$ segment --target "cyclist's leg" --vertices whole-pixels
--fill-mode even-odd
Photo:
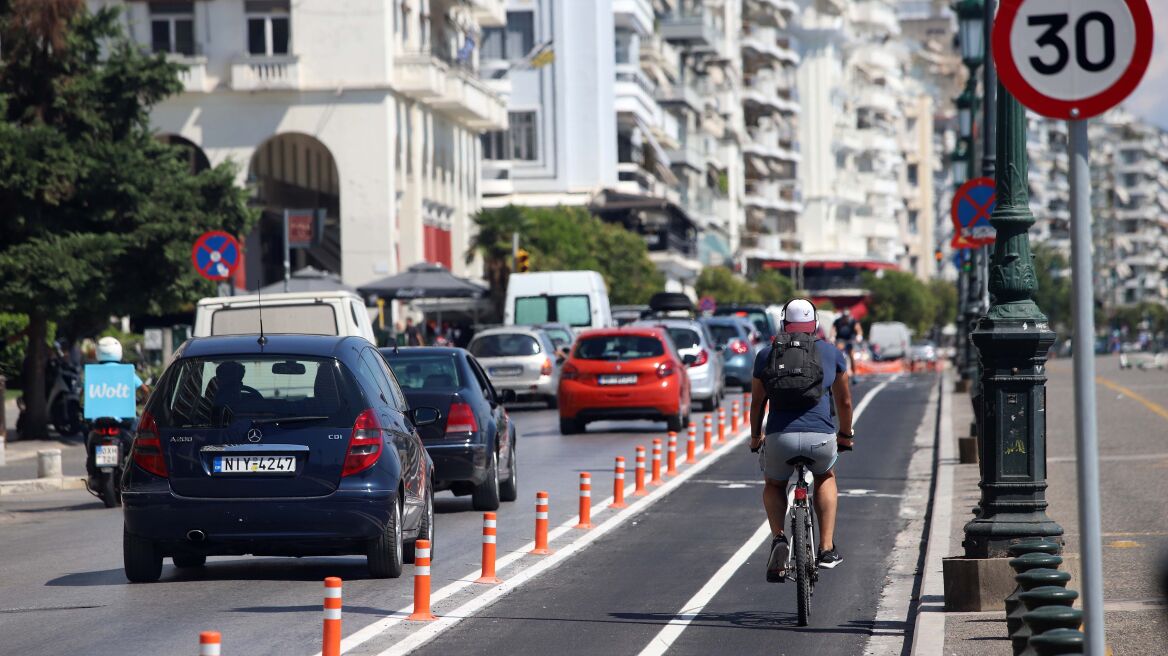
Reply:
[[[772,433],[766,436],[764,445],[763,470],[765,480],[763,500],[772,532],[776,536],[783,533],[785,516],[787,509],[786,487],[795,468],[786,461],[798,454],[798,441],[793,434]]]
[[[834,534],[838,502],[838,487],[834,471],[834,467],[838,458],[835,435],[829,434],[805,434],[803,448],[805,455],[815,461],[811,468],[815,480],[814,505],[819,524],[819,551],[826,551],[834,548]]]

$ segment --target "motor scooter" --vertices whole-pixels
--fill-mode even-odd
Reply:
[[[45,398],[50,420],[55,430],[62,436],[76,435],[82,432],[85,426],[82,412],[80,370],[70,362],[58,346],[47,362],[45,369]],[[19,415],[17,421],[17,432],[23,435],[26,421],[26,409],[22,397],[18,401]]]
[[[87,474],[86,487],[89,492],[102,500],[107,509],[121,504],[120,482],[132,440],[131,432],[132,422],[108,417],[94,419],[86,438],[87,464]]]

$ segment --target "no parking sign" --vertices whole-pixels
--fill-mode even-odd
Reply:
[[[992,244],[996,238],[996,232],[990,223],[990,218],[996,205],[996,191],[994,179],[982,177],[967,181],[954,195],[951,214],[955,229],[954,246],[967,248]],[[962,246],[957,246],[959,240]]]
[[[221,231],[209,231],[200,236],[195,242],[192,251],[192,262],[199,273],[203,277],[216,282],[229,279],[241,263],[241,249],[238,240],[228,233]]]

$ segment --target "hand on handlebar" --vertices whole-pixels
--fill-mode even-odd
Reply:
[[[853,450],[854,446],[854,438],[844,437],[837,435],[837,452],[849,452]]]

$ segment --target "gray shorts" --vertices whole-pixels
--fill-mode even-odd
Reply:
[[[813,474],[821,475],[831,470],[834,466],[838,457],[835,434],[826,433],[791,432],[787,433],[773,433],[766,435],[760,455],[760,464],[766,478],[778,482],[787,482],[795,470],[794,465],[788,464],[789,460],[802,456],[814,461],[810,468]]]

